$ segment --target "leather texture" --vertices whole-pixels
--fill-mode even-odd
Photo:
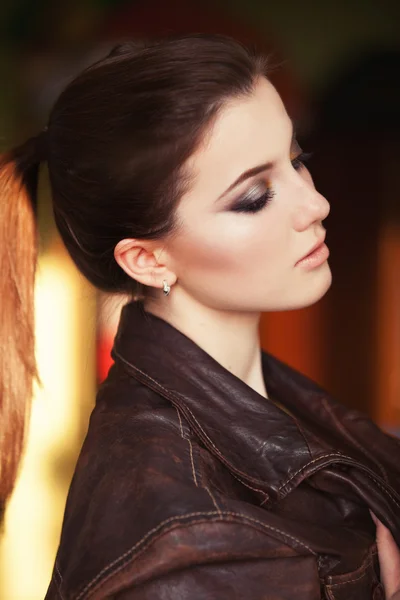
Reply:
[[[123,309],[112,353],[115,363],[100,388],[69,491],[59,549],[46,599],[189,600],[219,599],[224,600],[375,600],[384,598],[375,539],[375,527],[369,513],[369,507],[390,530],[400,547],[400,441],[377,427],[365,414],[344,407],[314,382],[262,350],[262,370],[271,399],[267,399],[244,383],[168,322],[144,310],[142,302],[129,302]]]

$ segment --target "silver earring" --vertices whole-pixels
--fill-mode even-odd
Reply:
[[[170,293],[170,287],[165,279],[164,281],[163,279],[163,291],[166,296]]]

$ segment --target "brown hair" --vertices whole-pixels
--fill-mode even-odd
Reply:
[[[266,74],[266,60],[227,36],[195,34],[175,36],[141,44],[127,43],[119,45],[106,57],[88,68],[71,82],[61,94],[51,111],[46,131],[0,159],[1,225],[1,274],[0,427],[0,500],[4,501],[12,490],[22,449],[32,383],[36,373],[34,356],[33,293],[36,256],[35,200],[39,162],[47,159],[55,221],[64,243],[77,267],[92,284],[101,290],[126,293],[133,296],[148,294],[150,290],[130,278],[114,259],[114,247],[123,238],[163,239],[177,231],[176,207],[179,199],[190,182],[190,174],[184,171],[184,163],[199,145],[211,123],[227,100],[250,94],[258,77]]]

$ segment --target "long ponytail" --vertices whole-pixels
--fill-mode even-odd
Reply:
[[[30,415],[32,388],[35,379],[39,381],[35,358],[34,321],[34,284],[38,249],[36,219],[36,198],[43,137],[43,132],[15,149],[0,156],[0,515],[14,487],[23,450],[27,425]]]

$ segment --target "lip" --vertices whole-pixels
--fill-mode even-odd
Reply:
[[[325,243],[325,235],[319,239],[317,243],[313,246],[307,254],[303,256],[300,260],[296,262],[296,265],[311,267],[319,266],[321,264],[326,261],[329,256],[329,250]]]

